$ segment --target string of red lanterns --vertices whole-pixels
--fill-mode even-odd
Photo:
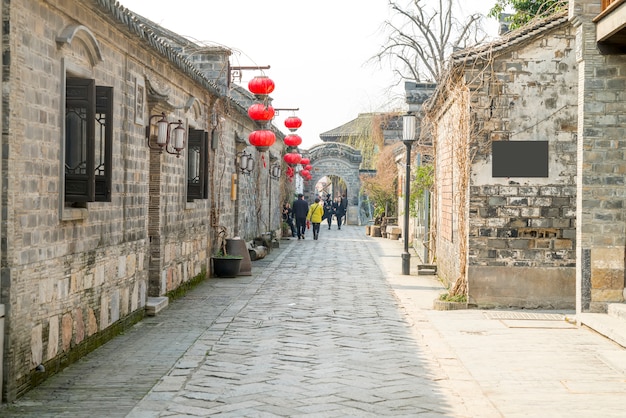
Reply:
[[[300,175],[306,182],[312,178],[310,160],[301,156],[296,149],[302,142],[302,138],[294,132],[302,126],[302,120],[296,116],[291,116],[285,119],[284,124],[291,133],[284,138],[284,144],[294,150],[285,154],[283,159],[288,166],[285,173],[291,182],[295,172],[294,165],[301,164],[303,168],[299,172]],[[257,76],[249,81],[248,86],[249,91],[262,101],[262,103],[255,103],[248,108],[248,114],[252,120],[267,122],[271,121],[275,115],[275,109],[267,103],[267,96],[274,91],[275,85],[273,81],[267,76]],[[249,135],[249,141],[250,145],[255,146],[259,152],[265,152],[275,143],[276,137],[273,131],[266,129],[253,131]],[[262,155],[263,164],[266,166],[264,155]]]
[[[254,94],[264,102],[262,103],[255,103],[248,108],[248,114],[250,118],[256,121],[261,121],[268,122],[274,118],[275,114],[273,107],[265,103],[269,94],[274,91],[275,85],[272,79],[266,76],[257,76],[249,81],[248,86],[249,91]],[[248,138],[250,145],[255,146],[259,152],[265,152],[275,143],[276,137],[272,130],[265,129],[263,130],[256,130],[250,133]],[[266,166],[264,155],[261,156],[265,168]]]

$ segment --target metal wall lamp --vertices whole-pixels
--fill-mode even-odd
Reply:
[[[280,165],[276,163],[277,164],[272,165],[270,172],[271,177],[275,179],[276,179],[280,178],[282,170]]]
[[[180,119],[176,122],[169,122],[164,112],[158,115],[154,115],[150,116],[148,125],[146,128],[146,137],[148,148],[158,150],[161,152],[164,150],[168,153],[180,157],[180,152],[185,148],[185,129]],[[151,138],[151,134],[152,120],[156,118],[161,118],[156,122],[157,130],[157,134],[155,138]],[[174,124],[175,128],[171,129]]]
[[[244,150],[237,154],[237,159],[236,163],[242,174],[246,174],[247,175],[251,173],[254,168],[254,160],[251,155]]]

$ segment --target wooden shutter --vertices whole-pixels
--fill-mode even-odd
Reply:
[[[95,113],[95,81],[90,79],[66,78],[65,139],[65,202],[86,202],[95,200],[94,143]]]

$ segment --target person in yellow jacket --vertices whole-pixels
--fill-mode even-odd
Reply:
[[[320,226],[324,213],[323,207],[320,203],[320,199],[321,198],[317,197],[314,204],[310,205],[309,210],[307,216],[307,221],[311,221],[314,239],[317,240],[319,236]]]

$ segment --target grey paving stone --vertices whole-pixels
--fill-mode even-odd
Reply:
[[[539,326],[540,322],[559,322],[567,312],[532,312],[432,311],[432,300],[443,290],[434,276],[400,275],[402,242],[364,236],[363,227],[349,226],[331,234],[320,234],[320,240],[286,241],[262,260],[253,263],[252,275],[233,279],[209,279],[154,317],[149,317],[130,330],[42,384],[11,405],[0,408],[2,417],[233,417],[495,417],[546,416],[589,417],[600,412],[602,417],[622,417],[626,391],[626,351],[598,335],[570,324],[566,328]]]

